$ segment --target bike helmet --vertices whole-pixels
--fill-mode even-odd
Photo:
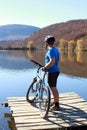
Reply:
[[[55,37],[51,35],[49,35],[45,37],[44,41],[48,43],[49,44],[53,44],[55,41]]]

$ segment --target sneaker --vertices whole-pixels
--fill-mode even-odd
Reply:
[[[60,107],[55,106],[51,108],[51,111],[59,111],[60,109]]]

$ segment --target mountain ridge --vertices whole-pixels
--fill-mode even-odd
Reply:
[[[0,41],[6,41],[13,40],[11,41],[16,40],[21,40],[25,38],[30,36],[31,35],[35,32],[39,30],[41,28],[30,25],[16,24],[7,24],[9,25],[4,25],[0,26]]]
[[[84,19],[80,20],[72,20],[65,22],[53,24],[49,26],[43,28],[38,31],[33,35],[26,39],[29,41],[33,41],[32,40],[36,43],[39,44],[43,42],[44,41],[44,37],[46,37],[46,36],[51,34],[51,35],[55,36],[57,41],[61,40],[59,39],[64,39],[69,41],[72,40],[76,40],[82,37],[83,37],[87,36],[87,19],[83,20]]]
[[[6,46],[3,47],[8,48],[10,45],[10,48],[14,48],[12,49],[17,48],[22,49],[26,48],[29,43],[32,42],[33,42],[35,47],[38,48],[43,48],[44,44],[44,39],[46,36],[51,34],[52,35],[56,38],[56,42],[58,46],[59,41],[62,39],[66,40],[68,42],[73,40],[76,41],[82,38],[82,39],[85,38],[87,39],[87,19],[82,19],[78,20],[72,20],[65,22],[53,24],[42,28],[35,32],[33,34],[26,38],[22,40],[21,38],[21,40],[16,42],[16,40],[14,43],[10,43]]]

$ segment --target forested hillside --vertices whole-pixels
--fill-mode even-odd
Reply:
[[[15,42],[15,43],[9,45],[11,49],[12,48],[27,48],[31,47],[32,49],[33,44],[35,48],[42,48],[44,45],[44,37],[51,34],[52,35],[56,37],[56,41],[57,45],[61,40],[62,44],[64,42],[63,48],[64,46],[65,48],[66,44],[65,46],[66,42],[68,47],[68,42],[69,42],[71,43],[69,45],[71,46],[69,47],[73,46],[73,49],[76,45],[78,43],[74,43],[76,44],[74,45],[71,45],[75,42],[77,42],[77,40],[86,39],[86,43],[87,41],[87,19],[84,20],[73,20],[61,23],[58,23],[51,25],[48,26],[38,30],[38,31],[31,35],[27,38],[23,40]],[[81,45],[82,43],[83,42],[85,41],[80,41]],[[74,42],[72,42],[69,41],[73,41]],[[84,48],[84,47],[85,46],[81,47]],[[87,48],[87,45],[86,46]]]
[[[27,40],[32,41],[32,40],[37,44],[41,44],[43,41],[44,37],[50,34],[54,35],[55,36],[57,41],[61,39],[64,39],[69,41],[70,40],[75,40],[79,39],[83,37],[86,37],[87,35],[87,20],[74,20],[72,21],[65,22],[61,23],[57,23],[46,27],[40,30],[33,35],[28,38]]]

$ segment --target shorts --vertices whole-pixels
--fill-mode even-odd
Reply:
[[[48,83],[50,87],[56,87],[57,79],[59,75],[60,72],[49,72],[48,75]]]

